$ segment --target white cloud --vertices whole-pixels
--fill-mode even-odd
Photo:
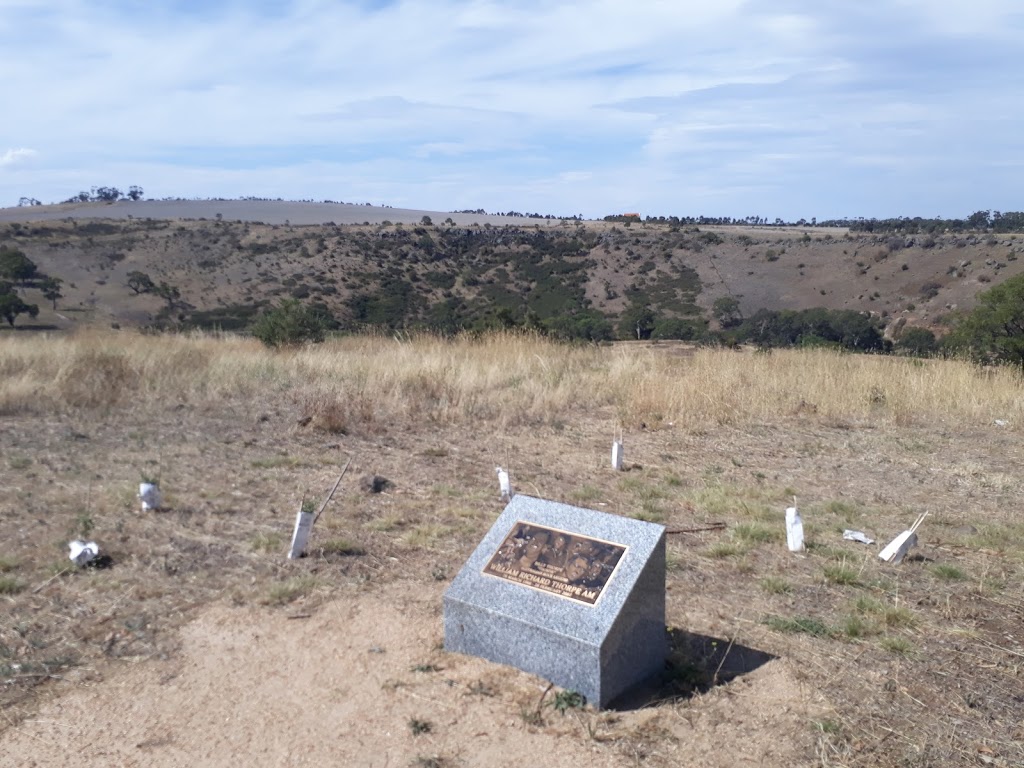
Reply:
[[[27,148],[7,149],[0,157],[0,167],[6,167],[15,165],[21,163],[38,154],[35,150]]]

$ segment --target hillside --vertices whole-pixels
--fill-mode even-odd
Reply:
[[[954,309],[970,309],[978,292],[1024,270],[1018,259],[1024,240],[1012,235],[966,234],[908,237],[852,233],[842,229],[754,227],[683,227],[657,223],[615,223],[430,212],[346,204],[261,201],[121,201],[0,210],[0,244],[21,250],[45,272],[65,281],[56,309],[29,287],[24,296],[41,307],[33,327],[68,328],[82,325],[244,327],[265,307],[287,296],[321,304],[346,328],[369,326],[452,328],[535,319],[578,326],[605,320],[615,327],[630,306],[647,306],[659,317],[681,321],[682,336],[714,323],[712,308],[716,298],[735,296],[744,316],[762,309],[849,309],[873,313],[887,324],[899,320],[941,331],[943,319]],[[180,298],[167,300],[128,287],[130,273],[142,273],[177,290]]]

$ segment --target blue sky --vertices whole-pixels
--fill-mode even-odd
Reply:
[[[443,211],[470,208],[598,217],[625,210],[654,215],[757,215],[783,219],[910,215],[958,217],[979,209],[1024,210],[1024,5],[1018,0],[773,0],[495,1],[382,2],[162,0],[0,0],[0,205],[15,205],[21,196],[56,202],[94,186],[143,186],[147,197],[273,197],[361,202]]]

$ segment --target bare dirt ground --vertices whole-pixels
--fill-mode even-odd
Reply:
[[[502,766],[523,761],[552,765],[867,766],[1024,765],[1024,620],[1019,425],[907,426],[831,423],[800,413],[741,428],[636,430],[625,434],[628,472],[612,472],[608,459],[615,414],[586,412],[554,424],[502,429],[492,425],[365,424],[352,435],[326,434],[298,424],[302,407],[284,394],[215,406],[184,401],[117,411],[3,415],[4,455],[0,470],[0,564],[8,587],[0,596],[0,765],[234,765]],[[519,492],[664,522],[671,531],[724,520],[728,530],[670,534],[667,610],[674,652],[664,678],[615,709],[556,711],[544,680],[442,649],[442,592],[500,511],[494,465],[509,466]],[[296,508],[304,495],[322,498],[350,456],[355,465],[314,531],[308,558],[284,559]],[[879,562],[876,551],[925,510],[931,512],[913,559],[897,567]],[[796,494],[804,514],[811,548],[798,556],[785,551],[782,512]],[[66,542],[83,534],[101,544],[107,567],[67,570]],[[159,469],[168,509],[142,513],[134,496],[141,471]],[[373,472],[393,481],[382,494],[363,492],[358,479]],[[847,526],[880,539],[872,547],[841,540]]]
[[[670,707],[614,714],[535,712],[547,685],[538,679],[473,658],[446,654],[439,650],[441,585],[399,581],[379,587],[345,590],[313,613],[275,611],[218,604],[182,630],[180,648],[171,659],[112,670],[53,702],[3,742],[7,755],[20,757],[20,765],[61,765],[74,753],[78,765],[338,765],[395,766],[431,764],[506,766],[511,755],[549,755],[553,765],[616,766],[631,763],[714,765],[792,764],[802,746],[777,741],[771,734],[802,728],[807,719],[823,710],[823,704],[787,661],[776,661],[687,711]]]

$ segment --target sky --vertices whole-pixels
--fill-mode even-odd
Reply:
[[[1024,4],[1019,0],[577,0],[414,1],[354,0],[0,0],[0,206],[16,205],[22,196],[57,203],[93,186],[142,187],[147,198],[267,198],[329,200],[441,211],[471,209],[595,217],[625,212],[653,215],[763,216],[772,219],[913,216],[963,217],[976,210],[1024,211]]]

